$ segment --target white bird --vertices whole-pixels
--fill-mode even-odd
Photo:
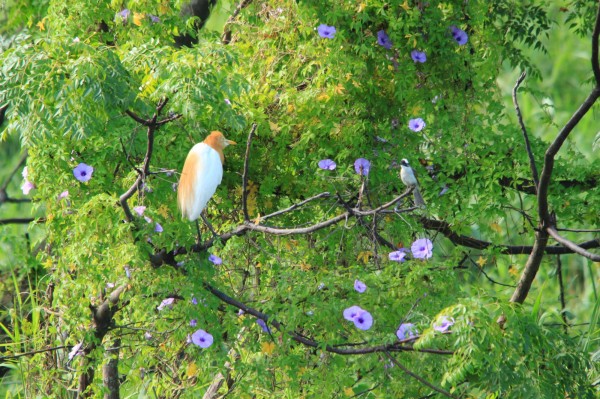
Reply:
[[[213,131],[206,137],[204,141],[195,145],[189,152],[183,167],[178,187],[178,205],[182,213],[182,217],[186,218],[192,221],[202,217],[206,224],[211,227],[207,220],[202,216],[202,212],[210,199],[214,194],[222,179],[224,158],[223,149],[230,144],[237,144],[233,141],[226,139],[222,133],[218,131]]]
[[[419,183],[416,174],[411,167],[407,159],[402,159],[400,164],[401,168],[400,176],[403,183],[408,187],[413,187],[413,193],[415,201],[415,205],[420,207],[426,205],[419,190]]]

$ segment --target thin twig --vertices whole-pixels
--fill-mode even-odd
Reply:
[[[454,398],[450,393],[434,385],[426,380],[422,377],[414,373],[398,362],[389,352],[385,351],[385,355],[391,360],[393,364],[400,368],[403,372],[414,378],[423,384],[434,390],[439,393],[449,398]]]
[[[560,256],[561,255],[557,255],[557,275],[559,283],[560,294],[561,312],[561,316],[563,320],[564,326],[564,331],[567,336],[568,333],[568,328],[569,326],[565,311],[566,307],[564,288],[562,272],[562,262]]]
[[[537,188],[539,184],[539,176],[535,162],[535,159],[531,147],[525,124],[524,123],[523,119],[518,102],[517,96],[517,92],[520,85],[523,81],[526,76],[526,71],[523,71],[519,78],[517,80],[512,93],[512,97],[520,127],[525,141],[525,145],[529,160],[530,167],[536,190],[537,194]]]
[[[306,204],[317,199],[324,198],[329,198],[333,196],[328,192],[323,192],[293,205],[287,208],[279,210],[270,214],[260,217],[260,222],[261,222],[273,217],[290,212],[301,207]]]
[[[0,357],[0,363],[1,363],[7,360],[16,359],[21,357],[30,356],[39,353],[49,352],[56,351],[62,349],[71,348],[71,346],[65,345],[62,346],[54,347],[37,350],[32,351],[18,354],[14,355],[4,356]]]
[[[250,220],[247,207],[247,200],[248,192],[247,188],[250,151],[252,139],[257,127],[257,123],[253,123],[250,131],[248,136],[245,155],[244,162],[242,180],[242,204],[244,220],[246,223]]]
[[[252,0],[242,0],[237,6],[233,13],[229,18],[226,23],[224,27],[224,31],[221,38],[222,43],[228,45],[231,41],[231,30],[229,27],[230,24],[233,23],[242,9],[246,7],[250,4]]]
[[[28,224],[38,219],[34,218],[9,218],[7,219],[0,219],[0,225],[15,224]]]

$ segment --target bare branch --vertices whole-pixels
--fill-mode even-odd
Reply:
[[[323,192],[293,205],[287,208],[282,209],[267,215],[261,216],[259,221],[262,222],[270,218],[283,214],[293,211],[314,200],[322,198],[329,198],[333,196],[328,192]]]
[[[13,177],[24,163],[25,163],[26,160],[28,155],[27,150],[25,150],[18,162],[8,175],[0,188],[0,192],[5,192],[8,185]]]
[[[562,262],[560,256],[561,255],[557,255],[557,275],[559,283],[560,297],[559,295],[561,306],[561,315],[564,325],[564,330],[565,334],[568,334],[568,329],[569,325],[567,317],[565,312],[566,306],[565,298],[564,287],[562,272]]]
[[[596,86],[600,86],[600,74],[599,53],[598,55],[599,49],[600,23],[600,1],[598,7],[594,29],[592,35],[592,48],[591,63],[596,83]]]
[[[21,357],[30,356],[38,353],[51,352],[63,349],[71,348],[71,346],[63,345],[64,346],[60,346],[48,348],[37,350],[27,352],[13,355],[5,356],[0,357],[0,363],[1,363],[7,360],[16,359]]]
[[[517,97],[517,91],[520,85],[523,81],[526,76],[526,71],[523,71],[517,81],[515,85],[512,93],[512,97],[520,127],[525,141],[525,145],[529,160],[530,167],[537,194],[537,188],[539,184],[539,177],[536,165],[535,160],[531,147],[525,124],[524,123],[518,102]]]
[[[250,131],[248,136],[245,155],[242,179],[242,204],[244,220],[246,223],[250,220],[247,207],[247,198],[248,194],[247,190],[248,174],[250,151],[252,139],[257,127],[257,123],[253,123]]]
[[[5,219],[0,219],[0,225],[15,224],[27,224],[32,222],[36,220],[35,218],[9,218]]]
[[[595,262],[600,262],[600,255],[592,253],[588,251],[569,240],[563,237],[552,227],[549,227],[546,229],[549,234],[553,238],[558,242],[564,246],[572,250],[573,252],[585,257]],[[595,240],[600,243],[600,238]]]
[[[434,385],[426,380],[422,377],[414,373],[401,364],[387,351],[384,351],[385,355],[391,360],[393,364],[400,368],[403,372],[419,381],[420,382],[425,385],[439,393],[449,398],[454,398],[450,393]]]

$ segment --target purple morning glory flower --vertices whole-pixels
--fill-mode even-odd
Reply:
[[[415,131],[413,132],[418,132],[425,128],[426,124],[422,118],[417,118],[413,119],[410,119],[408,125],[410,130]]]
[[[359,158],[355,161],[354,166],[355,170],[357,174],[366,176],[369,173],[371,164],[370,163],[367,159],[363,158]]]
[[[116,14],[120,17],[121,17],[122,20],[127,20],[130,14],[130,10],[128,9],[124,9]]]
[[[218,265],[222,264],[222,259],[219,257],[213,254],[211,254],[208,259],[211,262],[216,265]]]
[[[418,335],[418,332],[414,324],[410,323],[404,323],[399,326],[399,327],[396,333],[397,336],[400,341],[404,340],[408,338],[413,338]]]
[[[267,333],[271,333],[271,331],[269,327],[267,325],[265,321],[261,319],[257,319],[256,321],[258,325],[262,328],[263,331]]]
[[[31,182],[27,180],[25,180],[21,187],[22,191],[24,195],[28,195],[31,190],[35,188],[35,185]]]
[[[197,301],[196,297],[192,297],[191,302],[193,305],[197,305],[198,303],[198,299]]]
[[[396,251],[389,253],[389,259],[392,261],[400,262],[404,262],[405,261],[406,253],[404,250],[400,250]]]
[[[164,232],[163,231],[163,227],[158,223],[157,224],[156,222],[154,231],[160,233]]]
[[[145,206],[137,206],[133,207],[134,212],[138,214],[140,216],[142,216],[146,208]]]
[[[377,32],[377,43],[387,49],[391,49],[392,45],[392,43],[389,37],[384,30],[381,30]]]
[[[427,259],[432,257],[432,251],[433,245],[431,241],[427,238],[418,239],[413,242],[411,246],[411,251],[414,258],[421,259]]]
[[[460,45],[465,45],[468,41],[468,35],[465,31],[453,25],[450,28],[451,33],[455,41]]]
[[[150,14],[148,15],[152,22],[154,23],[158,23],[160,22],[160,18],[157,16]]]
[[[417,63],[422,63],[426,62],[427,58],[425,52],[422,52],[417,50],[413,50],[411,53],[411,57],[414,62]]]
[[[127,266],[124,267],[127,278],[131,279],[129,278],[131,278],[131,272],[129,267]]]
[[[91,179],[94,168],[84,163],[80,163],[73,169],[73,173],[76,179],[81,182],[86,182],[90,180]]]
[[[239,309],[237,314],[239,315],[237,316],[240,316],[244,314],[245,314],[245,313],[243,309]]]
[[[336,28],[333,26],[329,26],[325,24],[322,24],[318,26],[317,30],[320,37],[324,38],[333,39],[335,36],[336,32]]]
[[[355,317],[352,321],[353,321],[356,327],[362,330],[369,330],[371,327],[373,323],[373,319],[371,315],[368,311],[361,309],[361,310]]]
[[[191,339],[192,343],[201,347],[202,348],[207,348],[211,346],[213,342],[213,336],[207,332],[201,329],[198,330],[192,334]]]
[[[434,324],[434,329],[442,333],[446,333],[455,322],[453,318],[449,318],[443,315],[439,323]]]
[[[333,160],[329,159],[325,159],[318,162],[318,164],[319,168],[326,170],[332,170],[336,169],[336,164]]]
[[[367,287],[363,282],[357,279],[356,279],[354,283],[354,288],[357,292],[362,293],[363,293],[366,291]]]
[[[70,191],[66,190],[62,192],[58,195],[58,200],[60,200],[68,197],[69,193],[69,192]]]
[[[144,338],[147,340],[151,340],[152,338],[152,334],[149,332],[145,332],[144,334]]]
[[[72,349],[69,353],[68,355],[68,359],[71,360],[75,357],[82,354],[83,352],[81,349],[83,342],[80,342],[72,347]]]
[[[352,306],[348,308],[346,308],[343,312],[343,318],[349,321],[353,321],[354,319],[362,310],[363,309],[358,306]]]
[[[225,100],[224,100],[227,105],[231,106],[232,104],[230,100],[226,98]]]
[[[164,299],[157,308],[158,311],[160,311],[165,308],[168,307],[169,309],[173,307],[172,306],[175,300],[174,298],[166,298],[168,299]]]
[[[192,319],[189,324],[191,327],[195,327],[197,325],[197,321],[196,319]]]

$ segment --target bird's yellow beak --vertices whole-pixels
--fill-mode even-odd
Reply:
[[[230,145],[235,145],[238,144],[234,141],[230,140],[226,140],[227,144]]]

